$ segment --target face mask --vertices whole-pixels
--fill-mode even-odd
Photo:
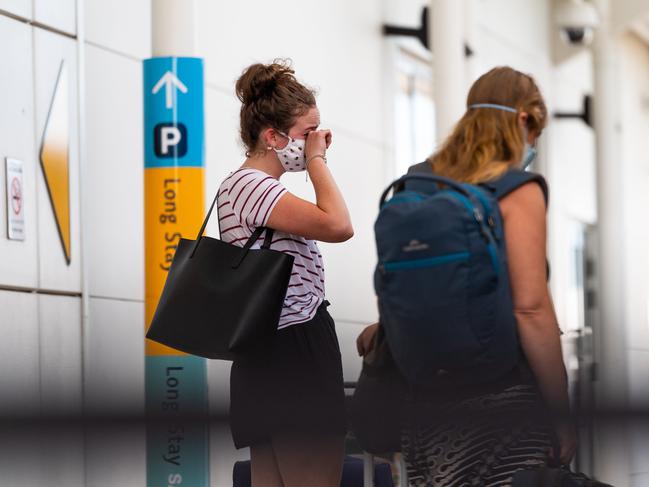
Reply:
[[[537,154],[537,150],[527,142],[525,144],[524,156],[521,165],[523,170],[525,170],[531,165],[535,158]]]
[[[288,172],[295,172],[304,171],[306,168],[306,159],[304,150],[306,141],[303,139],[294,139],[290,137],[282,132],[278,132],[278,133],[290,140],[283,149],[274,149],[284,170]]]
[[[528,136],[527,130],[525,130],[525,134],[524,138],[525,142],[524,153],[521,163],[522,170],[526,170],[532,163],[536,157],[537,153],[537,150],[527,142]],[[468,107],[469,109],[482,108],[491,108],[505,111],[513,113],[518,113],[516,109],[507,106],[495,104],[487,103],[480,103],[478,104],[473,104]]]

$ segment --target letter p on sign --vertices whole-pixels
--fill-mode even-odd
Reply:
[[[154,148],[156,156],[160,158],[182,158],[187,152],[187,128],[181,123],[160,123],[154,127]]]

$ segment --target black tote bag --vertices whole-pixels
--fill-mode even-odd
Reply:
[[[181,238],[178,245],[158,304],[146,337],[157,342],[181,351],[207,358],[233,360],[261,346],[273,337],[276,331],[293,267],[294,256],[270,249],[274,230],[263,227],[257,228],[243,248],[203,235],[205,228],[219,194],[216,194],[195,241]],[[252,246],[265,231],[265,238],[261,250],[251,250]]]

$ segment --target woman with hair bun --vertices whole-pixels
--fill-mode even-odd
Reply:
[[[341,356],[334,323],[326,308],[324,266],[316,241],[342,242],[352,238],[353,230],[346,204],[327,165],[327,150],[332,141],[331,131],[319,129],[320,117],[313,91],[297,81],[288,62],[280,60],[269,64],[253,64],[246,69],[236,83],[236,93],[242,104],[240,112],[240,136],[246,148],[246,160],[221,183],[218,199],[218,214],[222,241],[242,246],[258,226],[274,229],[271,248],[295,256],[294,267],[274,341],[265,345],[257,355],[234,361],[231,372],[230,424],[236,448],[251,447],[252,487],[338,487],[341,475],[346,427]],[[316,204],[292,195],[279,181],[284,172],[306,171],[315,190]]]

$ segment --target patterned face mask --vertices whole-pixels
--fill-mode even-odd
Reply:
[[[305,139],[293,139],[286,134],[278,131],[278,133],[287,138],[289,141],[283,149],[273,149],[276,153],[281,163],[284,170],[288,172],[296,172],[305,171],[306,169],[305,145],[306,141]]]

